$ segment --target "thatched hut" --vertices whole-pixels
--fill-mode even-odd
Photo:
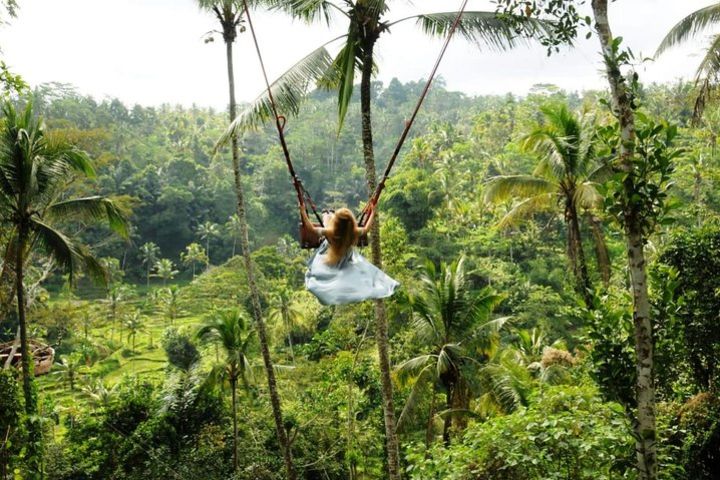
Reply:
[[[43,375],[49,373],[52,367],[55,352],[53,348],[45,344],[35,340],[29,340],[28,345],[34,361],[34,372],[35,376]],[[12,341],[0,344],[0,368],[7,368],[13,366],[20,369],[21,356],[19,342]]]

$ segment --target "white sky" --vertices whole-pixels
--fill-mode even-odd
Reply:
[[[219,34],[214,43],[204,44],[202,38],[205,33],[216,28],[214,18],[198,9],[195,0],[21,0],[19,17],[0,29],[0,45],[5,62],[32,85],[52,81],[72,83],[82,92],[101,99],[111,95],[131,104],[156,105],[165,103],[225,108],[227,95],[224,45]],[[596,39],[587,40],[578,41],[578,48],[548,58],[542,48],[523,48],[502,54],[479,50],[459,39],[453,42],[440,69],[449,89],[475,94],[516,92],[523,95],[535,83],[553,83],[571,91],[604,87]],[[712,2],[708,0],[619,0],[609,5],[614,34],[622,36],[638,56],[650,56],[667,30],[685,15]],[[342,18],[338,18],[333,29],[318,24],[311,27],[278,14],[255,13],[254,20],[270,76],[275,77],[315,47],[343,32]],[[427,76],[441,45],[440,39],[426,39],[412,22],[394,27],[378,44],[380,79],[386,82],[396,76],[402,81],[415,80]],[[671,51],[657,61],[640,69],[641,80],[664,82],[692,76],[707,38],[702,37],[688,46]],[[240,100],[251,100],[263,89],[262,78],[248,33],[240,35],[235,48],[237,95]],[[449,11],[457,8],[460,0],[395,0],[388,19],[399,18],[415,12]],[[470,9],[492,10],[492,4],[486,0],[471,0]]]

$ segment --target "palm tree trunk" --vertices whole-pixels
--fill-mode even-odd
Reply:
[[[32,374],[30,366],[31,357],[29,348],[26,313],[26,302],[24,290],[24,254],[26,247],[28,233],[26,225],[20,223],[18,230],[16,260],[15,264],[17,305],[20,334],[20,344],[22,377],[25,412],[27,416],[27,430],[28,442],[27,462],[30,473],[30,478],[35,478],[35,474],[39,473],[41,464],[40,451],[42,432],[38,427],[38,422],[33,419],[37,412],[37,399],[34,391]]]
[[[29,416],[36,414],[36,407],[35,400],[32,389],[32,381],[30,369],[30,356],[27,331],[26,308],[24,289],[24,281],[23,254],[25,247],[27,233],[25,227],[21,226],[18,233],[16,257],[16,285],[15,287],[17,299],[18,318],[20,333],[21,366],[23,381],[23,390],[26,414]]]
[[[636,388],[637,410],[635,425],[638,476],[639,480],[657,480],[656,428],[653,344],[644,250],[644,240],[637,213],[629,209],[624,214],[624,226],[633,297],[633,311],[637,368],[637,379]],[[610,88],[613,108],[619,119],[621,135],[620,150],[620,168],[630,173],[633,169],[632,158],[635,140],[635,130],[634,115],[626,84],[619,67],[613,47],[613,38],[609,23],[607,11],[607,0],[592,0],[592,6]],[[628,178],[624,183],[625,194],[631,196],[634,190],[632,179]]]
[[[232,401],[232,408],[233,430],[233,468],[236,473],[238,470],[238,437],[237,414],[237,397],[236,393],[237,387],[237,379],[233,378],[231,379]]]
[[[375,300],[376,333],[381,379],[389,480],[400,480],[399,448],[396,430],[396,422],[393,401],[393,392],[389,354],[388,329],[385,307],[383,300]],[[374,41],[370,41],[364,46],[363,53],[361,87],[361,108],[363,149],[368,189],[371,195],[377,184],[373,144],[371,108],[371,83],[373,60]],[[380,238],[380,215],[376,212],[370,234],[371,244],[372,261],[378,268],[382,268],[382,262]]]
[[[435,413],[435,405],[436,397],[434,385],[431,390],[431,402],[428,419],[426,426],[426,433],[425,437],[426,445],[426,454],[428,453],[434,437],[433,433],[433,421]]]
[[[452,416],[450,413],[446,413],[444,418],[443,431],[443,442],[446,447],[450,445],[450,430],[452,426]],[[446,408],[448,411],[452,409],[452,387],[447,385],[446,390]]]
[[[293,365],[295,365],[295,361],[293,345],[292,340],[292,331],[290,322],[286,322],[286,327],[288,330],[288,339],[291,358]]]
[[[210,259],[209,248],[210,238],[208,234],[208,237],[206,241],[206,248],[207,260],[206,271],[209,270],[210,263]],[[235,145],[233,145],[233,148],[235,148]]]
[[[576,281],[576,286],[578,291],[581,295],[587,307],[591,309],[593,302],[592,287],[588,273],[587,265],[582,244],[577,212],[571,199],[568,199],[566,204],[565,213],[568,235],[568,256],[571,262]]]
[[[587,212],[586,216],[593,238],[593,242],[599,271],[605,288],[608,288],[611,276],[611,264],[609,252],[603,231],[601,221],[591,212]]]
[[[283,424],[281,404],[277,388],[274,370],[268,344],[266,330],[262,315],[259,292],[255,280],[254,269],[250,254],[249,237],[239,159],[239,150],[237,138],[233,133],[231,140],[232,144],[232,159],[235,188],[237,200],[237,213],[239,220],[240,242],[251,298],[252,307],[267,379],[269,392],[278,441],[283,452],[287,480],[296,480],[296,476],[288,436]],[[236,114],[236,108],[234,76],[232,53],[232,41],[226,41],[226,48],[230,103],[229,108],[230,121],[234,121]]]

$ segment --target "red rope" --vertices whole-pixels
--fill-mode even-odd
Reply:
[[[277,108],[262,56],[250,13],[247,0],[243,0],[244,11],[249,25],[257,55],[263,75],[268,95],[272,112],[275,118],[275,123],[285,159],[292,181],[297,193],[299,205],[303,205],[306,197],[313,213],[322,227],[322,220],[310,195],[304,188],[294,169],[284,134],[284,129],[286,122],[286,117],[278,114]]]
[[[414,109],[410,120],[406,122],[405,127],[399,139],[391,157],[387,165],[382,178],[369,200],[368,204],[363,211],[360,218],[360,224],[363,225],[369,206],[377,203],[384,188],[386,182],[404,143],[432,84],[432,83],[451,40],[461,21],[464,12],[468,4],[468,0],[463,0],[463,2],[457,16],[450,29],[444,43],[429,77]]]
[[[469,0],[464,0],[457,16],[450,29],[429,77],[414,109],[410,119],[406,124],[387,165],[382,178],[376,187],[360,217],[359,223],[363,225],[369,206],[377,203],[384,188],[386,182],[404,144],[411,128],[428,93],[441,62],[452,38],[459,25]],[[244,9],[264,78],[273,115],[288,169],[298,196],[299,204],[303,204],[306,197],[313,212],[322,225],[322,220],[308,192],[305,190],[295,172],[285,138],[284,133],[286,118],[278,114],[276,105],[250,14],[247,0],[243,0]]]

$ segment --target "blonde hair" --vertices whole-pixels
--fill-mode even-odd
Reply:
[[[357,244],[360,233],[356,220],[352,212],[346,208],[341,208],[336,211],[326,231],[325,235],[329,243],[329,246],[325,262],[330,265],[337,265],[345,256],[352,247]]]

